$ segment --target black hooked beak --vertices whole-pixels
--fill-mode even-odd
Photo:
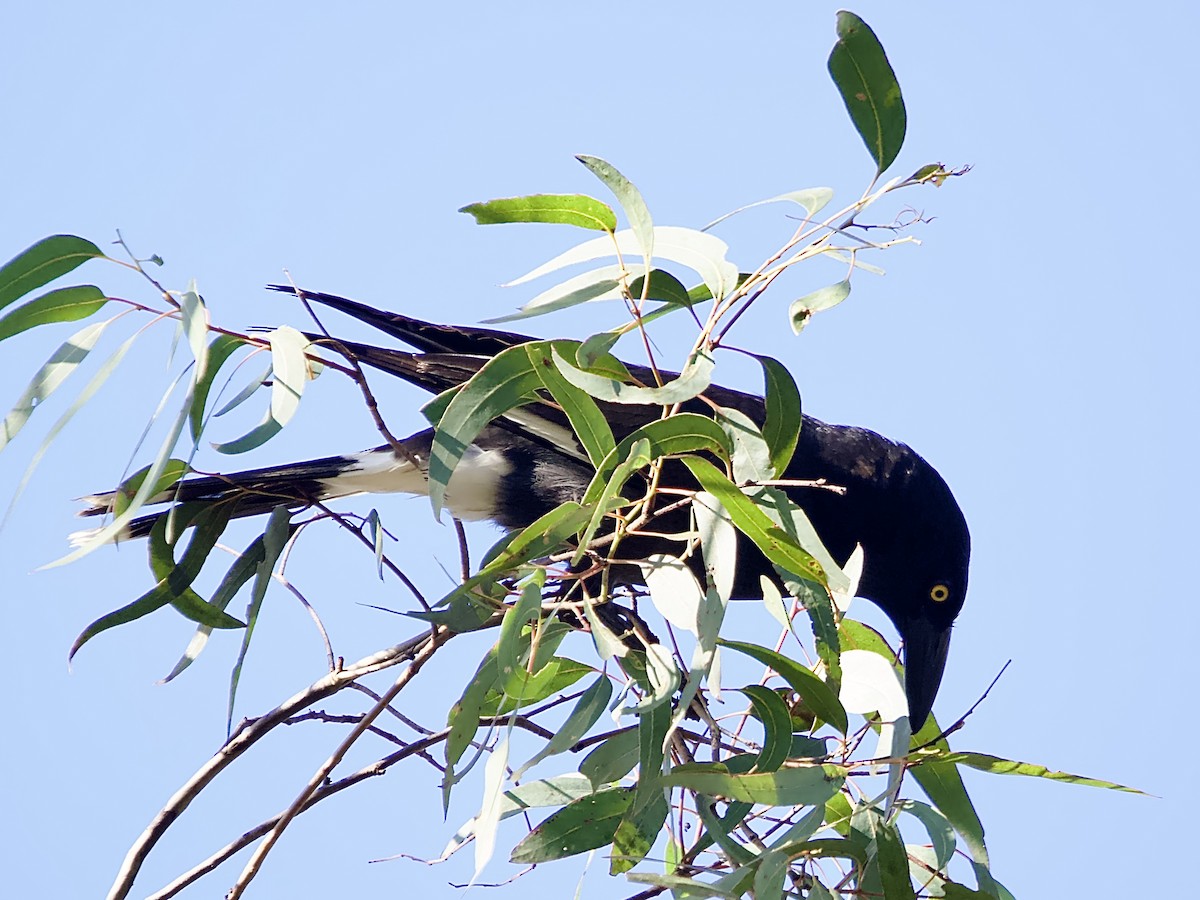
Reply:
[[[907,620],[903,627],[899,628],[904,644],[905,688],[908,704],[911,729],[914,734],[923,726],[931,711],[942,677],[947,658],[951,634],[951,625],[939,625],[919,615]]]

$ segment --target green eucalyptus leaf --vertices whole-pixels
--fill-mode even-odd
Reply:
[[[509,861],[520,864],[532,864],[560,859],[611,844],[617,827],[633,800],[633,789],[618,788],[598,792],[570,803],[535,827],[512,851]]]
[[[99,288],[93,285],[83,285],[52,290],[17,308],[0,319],[0,341],[40,325],[80,320],[86,318],[101,309],[107,303],[107,298]]]
[[[285,503],[272,509],[263,536],[263,554],[256,567],[255,578],[246,615],[246,626],[237,658],[231,670],[227,712],[227,735],[232,734],[233,720],[237,690],[249,648],[275,565],[294,531],[291,524],[291,512]]]
[[[611,190],[623,209],[641,248],[644,260],[648,263],[653,256],[654,246],[654,233],[651,215],[639,190],[627,178],[608,162],[598,157],[579,154],[576,158],[598,177]]]
[[[112,320],[86,326],[61,345],[37,371],[22,394],[0,424],[0,450],[7,446],[28,421],[36,407],[49,398],[78,367],[88,355]]]
[[[953,752],[935,746],[916,753],[916,762],[923,764],[930,762],[963,765],[993,774],[1014,775],[1041,778],[1060,782],[1140,794],[1145,795],[1143,791],[1116,783],[1049,769],[1042,765],[1017,761],[980,753],[968,752]]]
[[[704,490],[716,496],[739,529],[750,538],[769,560],[790,571],[798,573],[823,585],[828,582],[820,563],[747,497],[722,473],[706,460],[690,456],[682,459]]]
[[[579,770],[596,789],[619,780],[632,771],[639,761],[639,734],[637,728],[630,728],[618,732],[596,746],[580,763]]]
[[[554,363],[568,382],[600,400],[619,404],[670,405],[683,402],[699,395],[710,386],[714,363],[711,357],[702,351],[691,356],[681,372],[675,379],[660,387],[640,387],[603,375],[598,375],[578,368],[554,351]]]
[[[787,706],[777,692],[760,685],[747,685],[740,690],[750,699],[755,716],[763,723],[764,733],[763,747],[755,764],[755,770],[759,772],[773,772],[778,770],[789,757],[792,744],[792,720]]]
[[[747,204],[723,215],[704,226],[703,231],[707,231],[729,218],[752,208],[767,204],[779,202],[789,202],[797,204],[804,208],[809,219],[827,205],[834,195],[833,189],[824,187],[791,191],[762,200]]]
[[[799,334],[815,313],[833,307],[848,297],[851,289],[849,279],[821,288],[793,301],[789,308],[789,319],[794,333]]]
[[[593,230],[615,232],[617,223],[616,216],[612,208],[598,199],[585,195],[567,195],[541,194],[520,197],[504,198],[475,203],[462,207],[459,211],[473,216],[477,224],[536,223],[566,224]]]
[[[843,10],[837,13],[837,40],[828,61],[829,72],[840,93],[852,120],[880,173],[886,170],[896,158],[904,141],[906,126],[905,108],[897,78],[877,37],[868,25],[854,13]]]
[[[54,235],[36,243],[0,267],[0,310],[34,290],[71,271],[89,259],[104,257],[104,253],[91,241],[72,235]]]
[[[644,296],[647,300],[663,302],[683,307],[692,306],[693,302],[686,287],[671,273],[662,269],[654,269],[649,272],[649,286],[645,286],[646,276],[638,276],[630,285],[630,294],[636,301]]]
[[[232,335],[217,334],[207,348],[207,365],[197,382],[194,394],[189,423],[193,441],[198,441],[206,418],[204,414],[207,400],[216,377],[223,365],[235,351],[247,345],[241,338]],[[253,388],[257,389],[258,383]]]
[[[848,731],[848,717],[835,692],[809,669],[773,650],[750,643],[722,639],[719,643],[751,657],[768,666],[781,676],[805,702],[814,713],[844,734]]]
[[[794,454],[803,420],[800,395],[796,384],[789,371],[775,359],[765,356],[758,356],[764,377],[766,418],[762,430],[762,435],[768,446],[771,462],[777,477],[785,471]]]
[[[541,750],[520,767],[515,770],[512,777],[514,781],[519,780],[523,773],[548,757],[565,752],[581,740],[604,713],[612,694],[612,681],[602,673],[581,696],[567,718]]]
[[[637,273],[623,266],[605,266],[572,277],[542,292],[526,303],[517,312],[483,320],[489,324],[500,324],[534,317],[589,302],[620,298],[623,293],[621,287],[626,275]]]
[[[662,783],[671,787],[680,787],[703,794],[771,806],[820,805],[839,790],[848,772],[844,767],[830,764],[792,767],[769,773],[739,775],[730,773],[721,764],[697,763],[673,767],[663,778]]]

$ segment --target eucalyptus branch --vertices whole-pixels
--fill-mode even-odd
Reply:
[[[322,801],[346,789],[371,778],[384,774],[394,765],[412,756],[423,755],[432,747],[449,737],[450,729],[447,728],[407,745],[403,748],[366,766],[351,774],[321,787],[311,796],[300,812],[306,812]],[[146,900],[168,900],[270,831],[277,825],[282,814],[262,822],[222,848],[157,892],[149,896]]]
[[[385,555],[381,557],[382,564],[400,580],[426,611],[430,611],[431,607],[426,600],[423,594],[413,580]],[[360,528],[351,524],[348,517],[333,510],[318,501],[314,505],[361,541],[365,545],[374,553],[375,548]]]
[[[346,685],[362,677],[407,661],[431,646],[436,646],[448,639],[448,632],[441,628],[429,634],[424,634],[363,658],[350,666],[328,673],[263,716],[243,723],[218,751],[195,772],[172,796],[129,850],[107,896],[109,900],[120,900],[127,897],[148,854],[191,803],[220,773],[270,732],[303,709],[342,690]]]
[[[306,293],[295,284],[289,272],[285,269],[285,274],[295,294],[324,336],[326,342],[349,362],[352,370],[351,376],[361,391],[364,401],[377,429],[396,455],[414,465],[419,467],[419,460],[390,430],[384,421],[377,402],[362,368],[356,357],[339,341],[330,334],[314,310]]]
[[[238,900],[261,868],[262,863],[290,823],[302,810],[339,762],[388,705],[412,680],[440,646],[454,635],[448,629],[438,628],[424,638],[423,644],[412,656],[408,666],[397,678],[392,686],[354,728],[351,733],[315,773],[290,807],[283,814],[258,846],[231,889],[226,896],[226,900]]]

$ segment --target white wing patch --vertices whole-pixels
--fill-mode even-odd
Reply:
[[[344,497],[360,493],[405,493],[428,496],[427,457],[416,456],[419,465],[396,457],[390,450],[364,452],[346,458],[353,464],[336,476],[321,480],[328,498]],[[446,495],[446,507],[454,517],[470,521],[490,518],[495,515],[500,481],[512,472],[512,464],[499,449],[483,450],[471,445],[467,450],[450,480]]]

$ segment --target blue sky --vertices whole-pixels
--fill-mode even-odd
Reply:
[[[813,416],[877,429],[920,450],[952,484],[973,530],[973,579],[936,709],[944,722],[966,710],[1010,657],[1014,663],[954,744],[1138,786],[1157,799],[968,772],[967,782],[987,829],[995,874],[1019,897],[1106,895],[1129,877],[1126,847],[1172,859],[1182,848],[1196,778],[1165,755],[1194,741],[1187,646],[1198,623],[1192,589],[1169,575],[1194,559],[1197,304],[1191,268],[1197,13],[1189,3],[1091,5],[1083,18],[1030,2],[958,6],[861,2],[854,7],[880,34],[906,94],[909,134],[897,173],[931,161],[974,166],[968,177],[902,197],[933,219],[913,232],[923,243],[878,258],[886,278],[856,273],[852,298],[794,338],[784,317],[791,298],[842,277],[833,263],[797,275],[742,324],[741,342],[790,363]],[[480,228],[455,210],[474,200],[525,193],[603,190],[572,156],[583,151],[609,159],[640,186],[658,223],[699,227],[729,209],[788,190],[827,184],[849,202],[873,170],[825,72],[836,4],[631,4],[599,6],[540,3],[437,6],[215,3],[184,9],[132,4],[26,4],[10,12],[0,74],[5,129],[0,259],[53,232],[75,232],[106,246],[118,228],[140,255],[161,254],[168,287],[196,278],[217,320],[234,327],[304,321],[296,307],[260,288],[289,270],[297,283],[428,318],[472,322],[513,309],[532,294],[498,287],[576,240],[565,228]],[[0,852],[13,896],[96,897],[108,886],[126,849],[174,789],[220,744],[234,638],[220,642],[180,681],[159,687],[191,631],[167,612],[95,640],[67,673],[65,654],[80,628],[149,585],[140,547],[98,553],[68,568],[31,572],[61,554],[78,496],[116,481],[163,382],[169,332],[148,333],[100,397],[51,450],[0,535],[10,687]],[[303,817],[286,835],[261,878],[260,895],[314,896],[396,890],[449,898],[470,866],[366,861],[403,852],[431,858],[477,801],[464,795],[442,824],[433,772],[413,764]],[[332,744],[331,729],[313,724],[293,727],[214,785],[151,860],[139,885],[145,894],[287,802]],[[321,609],[343,655],[353,659],[400,635],[398,621],[359,605],[397,602],[391,588],[342,574],[344,559],[371,574],[352,544],[332,533],[289,572]],[[324,657],[304,612],[274,591],[242,688],[241,714],[262,711],[319,675]],[[282,438],[232,464],[208,453],[204,465],[243,467],[358,449],[379,441],[347,385],[323,376]],[[411,570],[434,583],[454,560],[452,535],[430,524],[420,500],[378,503],[405,536]],[[722,230],[735,262],[752,265],[792,230],[782,207],[763,207]],[[0,403],[11,400],[69,327],[5,343]],[[10,495],[56,413],[47,408],[0,460],[0,494]],[[616,309],[556,314],[528,326],[547,335],[582,336],[618,321]],[[380,394],[396,431],[419,429],[417,391],[386,384]],[[451,698],[485,644],[465,640],[461,656],[430,679]],[[148,297],[145,286],[115,268],[82,270],[114,294]],[[572,890],[581,866],[568,862],[514,889]],[[625,896],[629,886],[591,878],[587,896]],[[722,380],[753,388],[753,371],[722,363]],[[221,874],[187,896],[214,896],[233,875]],[[513,871],[500,861],[487,874],[501,881]],[[373,336],[337,321],[347,337]]]

